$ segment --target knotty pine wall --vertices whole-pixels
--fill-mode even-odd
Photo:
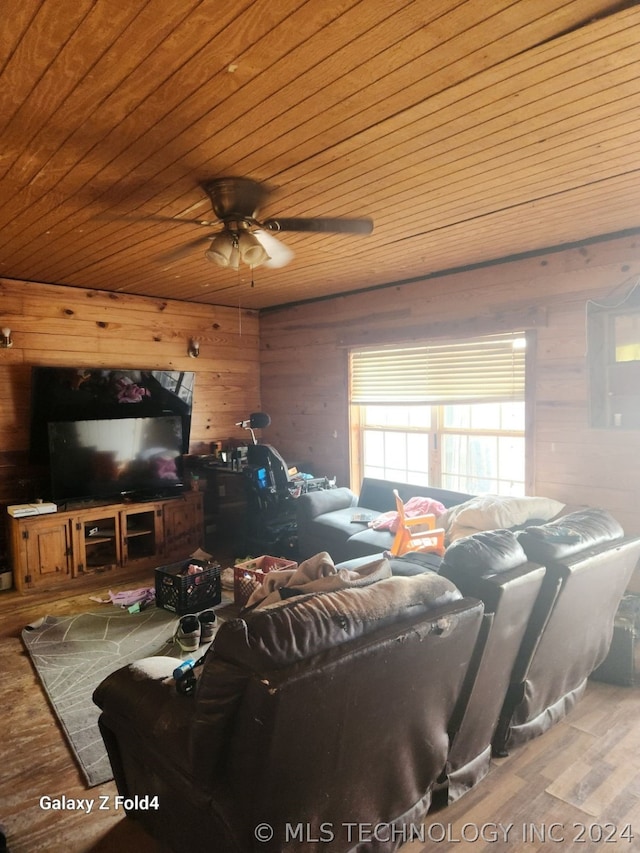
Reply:
[[[0,327],[10,326],[15,346],[0,350],[0,505],[27,502],[40,496],[48,472],[30,467],[28,458],[31,366],[38,365],[187,370],[196,372],[190,452],[208,454],[211,442],[235,437],[245,442],[247,433],[233,425],[260,408],[259,379],[259,321],[256,312],[132,296],[0,278]],[[200,340],[200,358],[188,357],[186,348],[191,337]],[[4,529],[0,533],[0,564],[3,556]]]
[[[534,399],[530,432],[531,470],[530,493],[552,497],[567,503],[599,505],[612,511],[629,532],[640,533],[640,431],[592,429],[589,424],[585,323],[586,301],[625,293],[640,274],[640,238],[620,238],[538,256],[353,295],[263,313],[260,323],[263,407],[273,417],[268,439],[289,460],[299,460],[318,475],[336,474],[340,485],[349,485],[349,426],[347,400],[347,345],[410,340],[429,340],[527,327],[536,328],[537,345],[533,357]]]

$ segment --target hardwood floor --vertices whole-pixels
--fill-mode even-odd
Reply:
[[[547,733],[496,762],[487,778],[475,789],[448,808],[431,811],[418,837],[404,845],[401,853],[544,853],[554,851],[640,850],[640,691],[593,682],[573,713]],[[160,847],[120,811],[52,811],[43,809],[40,797],[95,798],[107,795],[111,804],[116,793],[113,782],[87,790],[19,638],[22,626],[46,614],[64,614],[99,608],[89,595],[106,597],[107,591],[153,584],[151,576],[109,585],[97,577],[94,586],[60,599],[60,593],[20,595],[13,591],[0,593],[0,652],[4,673],[0,691],[3,727],[0,772],[0,821],[6,828],[10,853],[160,853]],[[224,853],[213,842],[210,853]]]

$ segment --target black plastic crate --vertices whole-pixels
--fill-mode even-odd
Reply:
[[[221,603],[220,565],[216,563],[206,563],[200,560],[188,559],[180,562],[157,568],[155,574],[156,606],[174,612],[179,615],[198,612]],[[203,571],[191,575],[183,574],[193,564],[201,566]]]

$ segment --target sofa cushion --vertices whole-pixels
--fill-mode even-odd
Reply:
[[[462,595],[452,582],[435,574],[428,573],[415,577],[392,577],[364,587],[301,596],[287,600],[281,607],[252,611],[243,619],[236,619],[222,624],[214,641],[215,658],[225,660],[256,671],[283,667],[369,634],[392,623],[414,618],[444,604],[460,600]]]
[[[543,563],[562,560],[586,549],[617,540],[625,536],[622,527],[608,511],[596,508],[587,508],[569,514],[543,525],[527,527],[524,531],[519,532],[518,539],[529,559],[535,562]]]
[[[349,489],[345,487],[333,489],[317,490],[303,494],[296,502],[296,507],[299,523],[309,522],[324,514],[336,511],[347,510],[357,504],[357,496]]]
[[[313,538],[314,549],[317,553],[318,548],[328,551],[335,560],[341,560],[348,556],[346,548],[349,538],[362,532],[367,532],[367,523],[357,522],[352,521],[357,507],[350,507],[322,514],[316,517],[307,529],[307,539]],[[383,551],[388,546],[384,545],[374,551]],[[366,553],[371,554],[370,548]]]
[[[452,542],[459,538],[481,531],[511,528],[533,520],[544,521],[551,519],[563,510],[564,504],[549,498],[539,497],[518,497],[491,495],[478,496],[451,508],[438,519],[438,524],[445,528],[447,541]]]
[[[352,559],[358,557],[365,556],[390,550],[396,535],[387,530],[376,530],[369,528],[364,528],[366,529],[354,532],[343,546],[343,550],[346,559]]]
[[[447,576],[449,569],[457,574],[479,576],[504,572],[517,567],[527,562],[527,556],[517,537],[512,531],[504,529],[480,532],[457,540],[446,549],[440,571]]]
[[[379,512],[392,511],[396,509],[394,490],[397,490],[404,504],[412,497],[417,496],[427,497],[440,502],[446,507],[450,507],[469,499],[471,495],[430,486],[423,486],[398,482],[365,477],[362,482],[357,506]]]

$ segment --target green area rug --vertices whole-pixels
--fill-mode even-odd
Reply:
[[[89,786],[93,787],[114,778],[97,724],[99,709],[92,701],[93,690],[110,673],[134,660],[155,655],[164,655],[188,658],[172,640],[178,618],[173,613],[153,607],[136,614],[110,606],[100,611],[61,617],[47,616],[22,630],[22,639]]]

